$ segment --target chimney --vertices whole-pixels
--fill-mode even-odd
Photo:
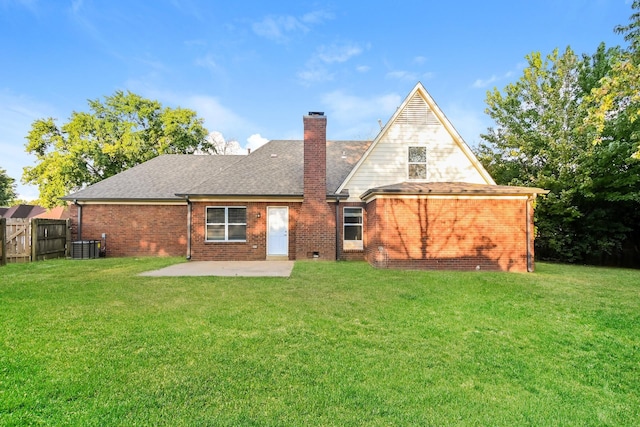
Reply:
[[[303,185],[304,197],[297,217],[296,234],[296,259],[306,259],[335,260],[336,254],[336,222],[335,203],[327,203],[326,172],[326,151],[327,147],[326,134],[327,119],[322,112],[309,112],[309,114],[303,117],[304,131],[304,171]]]
[[[326,200],[326,130],[327,120],[323,112],[309,112],[309,114],[303,118],[304,130],[304,200],[316,200],[324,203]]]

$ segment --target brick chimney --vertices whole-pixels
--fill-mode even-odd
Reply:
[[[309,115],[303,117],[304,131],[304,200],[314,200],[326,202],[326,130],[327,120],[323,113],[315,112],[310,112]]]
[[[333,204],[327,203],[326,174],[326,130],[327,120],[323,113],[311,112],[303,117],[304,131],[304,198],[298,216],[296,234],[296,259],[312,258],[317,259],[335,260],[336,252],[336,235],[335,208]]]

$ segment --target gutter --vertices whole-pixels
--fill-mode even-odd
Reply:
[[[335,239],[336,251],[336,261],[339,261],[341,253],[340,252],[340,233],[339,212],[339,208],[340,198],[336,198],[335,215],[336,231],[335,229],[336,235]]]
[[[187,208],[188,206],[187,215],[187,251],[186,258],[187,260],[191,260],[191,246],[192,224],[191,226],[192,220],[192,203],[189,198],[190,197],[186,196]]]

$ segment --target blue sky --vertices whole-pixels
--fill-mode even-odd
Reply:
[[[491,121],[484,113],[486,92],[494,87],[501,88],[521,76],[525,55],[537,50],[544,54],[570,45],[576,53],[594,53],[600,41],[610,46],[624,45],[622,37],[613,33],[613,26],[630,22],[631,0],[539,0],[470,2],[456,1],[305,1],[129,0],[0,0],[0,166],[19,182],[24,168],[35,161],[24,150],[25,138],[34,119],[52,117],[63,125],[74,111],[88,111],[87,100],[101,98],[118,90],[129,90],[167,106],[192,108],[204,119],[206,128],[238,141],[244,147],[256,147],[266,139],[301,139],[303,115],[310,111],[324,111],[328,118],[329,139],[371,139],[379,131],[378,119],[386,122],[417,81],[421,81],[467,143],[475,147]],[[21,198],[32,199],[38,196],[36,187],[17,185]]]

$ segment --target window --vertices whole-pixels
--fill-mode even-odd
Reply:
[[[343,220],[344,224],[344,234],[343,232],[344,239],[343,250],[363,250],[363,212],[362,208],[352,207],[345,207],[344,210]]]
[[[412,146],[408,148],[408,178],[411,180],[427,180],[427,148],[423,146]]]
[[[246,241],[246,207],[206,207],[206,241],[234,241],[239,242]]]

